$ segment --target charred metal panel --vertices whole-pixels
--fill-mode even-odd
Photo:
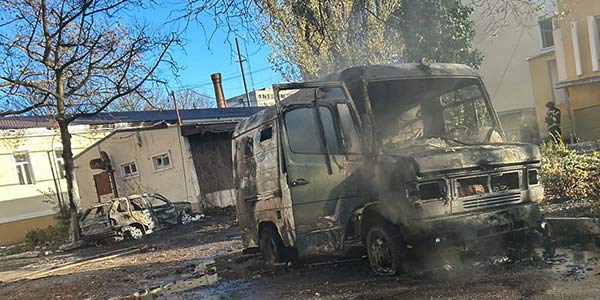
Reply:
[[[438,234],[449,238],[472,239],[525,229],[534,226],[539,219],[539,210],[534,202],[542,197],[543,191],[537,179],[540,157],[540,150],[533,145],[502,142],[504,134],[481,80],[475,71],[465,66],[450,64],[433,64],[425,68],[414,64],[351,68],[327,77],[329,81],[343,80],[357,101],[362,153],[345,152],[345,136],[339,132],[341,123],[335,106],[345,101],[337,95],[331,98],[332,82],[327,82],[327,92],[320,91],[317,82],[291,85],[301,91],[239,123],[234,134],[234,138],[238,215],[245,247],[257,246],[258,237],[257,226],[262,222],[271,222],[276,225],[286,245],[296,247],[299,255],[328,254],[341,250],[346,239],[363,236],[371,224],[386,221],[396,225],[411,244]],[[298,114],[289,125],[285,115],[294,111],[306,110],[314,113]],[[281,123],[278,130],[262,133],[275,120]],[[336,125],[327,127],[329,121],[328,110],[334,112],[331,118]],[[297,141],[289,141],[295,135],[302,137]]]

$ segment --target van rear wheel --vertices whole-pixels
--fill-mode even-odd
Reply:
[[[405,245],[402,237],[398,229],[388,224],[378,224],[370,227],[367,234],[367,253],[372,270],[377,274],[389,276],[398,274],[404,272],[406,256]]]
[[[259,246],[263,257],[267,264],[272,264],[284,261],[286,257],[286,248],[278,233],[272,228],[268,227],[269,228],[264,228],[261,232],[261,238],[260,236]]]

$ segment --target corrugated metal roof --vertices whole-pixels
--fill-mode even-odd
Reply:
[[[124,123],[132,123],[145,122],[156,123],[164,121],[169,122],[174,122],[178,119],[175,110],[164,110],[160,111],[143,111],[121,112],[111,112],[101,113],[95,116],[76,119],[71,125],[94,125]],[[184,110],[179,110],[183,122],[190,122],[204,120],[216,120],[248,117],[264,109],[266,107],[236,107],[223,109],[215,108]],[[56,127],[56,122],[52,117],[44,116],[20,116],[16,117],[8,117],[0,118],[0,129],[16,129],[39,128]]]

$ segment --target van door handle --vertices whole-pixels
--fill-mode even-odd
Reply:
[[[305,180],[307,179],[300,178],[298,179],[290,182],[290,186],[295,187],[295,186],[299,186],[309,184],[309,181]]]

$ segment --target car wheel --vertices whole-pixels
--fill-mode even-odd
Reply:
[[[284,261],[286,254],[286,248],[278,233],[272,228],[266,228],[261,231],[261,235],[259,245],[262,255],[267,264],[272,264]]]
[[[391,225],[386,224],[382,225],[377,224],[370,227],[367,236],[367,253],[372,270],[377,274],[391,276],[404,271],[406,255],[404,243],[401,235],[398,230]]]
[[[191,214],[187,211],[185,210],[181,212],[180,217],[179,223],[182,225],[186,225],[192,222],[193,218]]]
[[[128,227],[124,229],[124,236],[129,239],[137,240],[141,239],[144,235],[144,233],[142,229],[136,226],[128,226]]]

